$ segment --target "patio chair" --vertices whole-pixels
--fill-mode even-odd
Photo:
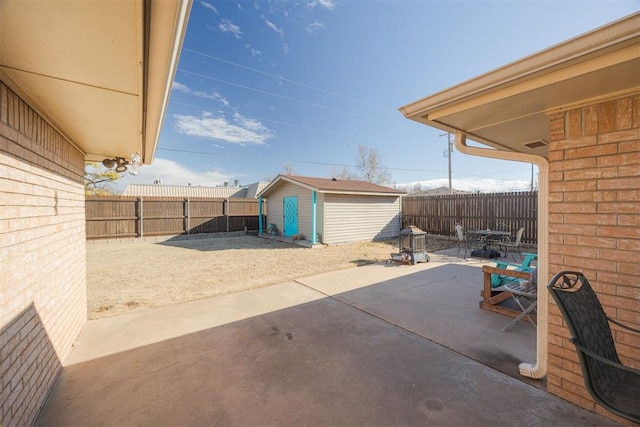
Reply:
[[[464,248],[464,254],[463,258],[466,259],[466,254],[469,247],[474,247],[473,245],[477,244],[477,239],[475,239],[466,234],[461,224],[456,224],[455,228],[456,232],[456,236],[458,240],[458,247],[457,256],[461,248]]]
[[[586,388],[595,401],[611,412],[636,423],[640,423],[640,371],[623,365],[618,357],[609,323],[613,323],[629,331],[640,334],[639,330],[631,328],[607,316],[586,277],[581,272],[564,271],[555,275],[547,286],[561,313],[571,334],[570,341],[575,345]]]
[[[510,241],[503,241],[497,242],[499,248],[502,248],[504,252],[506,258],[509,249],[513,249],[512,253],[512,257],[514,261],[516,261],[514,253],[518,253],[522,261],[522,256],[520,255],[519,250],[521,243],[522,238],[525,228],[521,226],[517,232],[514,240]]]
[[[510,263],[499,260],[495,260],[496,264],[496,268],[525,272],[531,272],[534,267],[530,264],[537,259],[537,253],[524,253],[524,258],[521,264]],[[515,283],[521,280],[512,276],[495,274],[491,274],[491,284],[492,288],[497,288],[511,283]]]

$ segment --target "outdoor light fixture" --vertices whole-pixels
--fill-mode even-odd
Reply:
[[[122,157],[116,157],[112,159],[106,158],[101,162],[107,169],[111,169],[115,167],[115,171],[120,173],[124,172],[128,170],[131,175],[138,175],[138,168],[141,162],[140,156],[138,152],[132,153],[131,162]]]
[[[128,170],[131,175],[137,175],[138,173],[138,169],[141,163],[141,160],[140,155],[137,151],[136,153],[132,153],[131,161]]]

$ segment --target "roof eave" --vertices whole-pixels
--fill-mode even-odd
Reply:
[[[137,0],[117,2],[68,2],[57,0],[46,2],[22,2],[18,0],[0,0],[0,39],[7,43],[0,43],[0,79],[63,136],[83,153],[86,161],[101,161],[105,158],[122,157],[127,159],[135,152],[139,152],[144,163],[149,163],[154,156],[186,28],[192,0]]]
[[[544,140],[542,127],[546,125],[545,116],[548,112],[560,110],[569,106],[595,101],[600,97],[613,97],[636,92],[640,87],[640,70],[640,13],[636,13],[607,25],[442,91],[401,107],[400,111],[405,117],[447,132],[463,132],[471,139],[499,150],[523,152],[524,140],[519,146],[511,142],[507,124],[512,120],[511,130],[519,128],[515,124],[526,121],[529,126],[539,128],[534,139]],[[584,92],[581,99],[575,93],[562,98],[562,91],[555,91],[552,100],[548,95],[552,89],[590,75],[601,83],[606,72],[620,76],[620,70],[626,71],[626,79],[623,84],[602,84],[601,91]],[[518,110],[504,112],[504,102],[527,104]],[[503,131],[486,132],[490,125]],[[532,154],[546,154],[546,146]],[[501,117],[497,119],[495,112],[501,105]],[[533,96],[539,97],[536,101],[532,101]]]
[[[147,0],[146,3],[152,3],[148,18],[150,26],[145,26],[145,36],[148,41],[145,45],[147,49],[144,56],[146,62],[144,86],[145,90],[142,111],[144,127],[142,131],[143,145],[142,162],[146,164],[151,163],[155,155],[162,125],[169,100],[172,84],[177,70],[179,57],[186,32],[188,20],[191,8],[192,0],[179,0],[175,2],[163,2]],[[157,27],[167,32],[161,33],[153,29]]]

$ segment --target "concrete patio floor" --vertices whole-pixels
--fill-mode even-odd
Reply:
[[[606,426],[618,424],[544,392],[544,381],[522,378],[517,371],[519,362],[535,362],[535,327],[523,321],[505,333],[501,329],[511,318],[478,308],[482,284],[481,261],[460,259],[447,252],[433,255],[431,262],[414,266],[377,264],[333,272],[245,292],[88,322],[38,418],[36,426],[89,425],[222,425],[237,426],[334,425],[448,425]]]

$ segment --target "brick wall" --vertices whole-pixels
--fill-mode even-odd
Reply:
[[[86,320],[86,294],[85,225],[83,179],[84,155],[70,143],[23,101],[0,81],[0,358],[0,426],[32,424]]]
[[[572,269],[584,272],[596,292],[608,315],[639,329],[640,326],[640,94],[583,107],[550,116],[549,237],[549,271],[551,275],[565,269]],[[593,402],[585,388],[574,347],[568,340],[569,335],[556,306],[552,301],[549,308],[549,349],[548,390],[583,407],[617,419]],[[640,369],[640,340],[624,333],[615,332],[614,337],[621,360],[631,366]]]

